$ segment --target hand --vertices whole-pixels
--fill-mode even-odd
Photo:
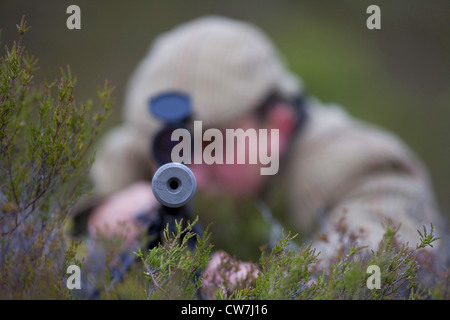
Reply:
[[[131,185],[125,189],[115,193],[110,196],[92,212],[88,222],[88,229],[90,237],[95,240],[100,236],[108,238],[115,236],[123,237],[125,248],[132,248],[140,236],[145,230],[145,226],[139,223],[137,217],[143,214],[147,214],[149,219],[155,216],[160,205],[153,194],[151,183],[145,182],[138,182]]]
[[[206,299],[215,299],[218,290],[222,290],[222,293],[226,294],[230,294],[237,289],[252,285],[256,280],[258,276],[259,270],[256,264],[249,262],[244,262],[238,260],[224,251],[220,250],[213,253],[210,261],[203,273],[203,281],[201,291]]]

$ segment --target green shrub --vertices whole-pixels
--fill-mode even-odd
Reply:
[[[23,36],[29,29],[23,17],[17,28],[20,37],[10,47],[6,47],[0,59],[0,239],[0,298],[68,298],[69,293],[64,281],[66,269],[69,264],[81,264],[76,258],[77,243],[68,241],[64,233],[64,225],[69,217],[68,213],[82,193],[86,192],[84,177],[93,160],[88,151],[104,120],[111,105],[111,86],[107,83],[97,91],[100,101],[99,111],[94,114],[92,101],[77,105],[74,95],[76,80],[69,67],[61,70],[61,78],[50,83],[37,83],[33,75],[37,69],[37,60],[27,52],[23,44]]]
[[[163,232],[164,243],[149,251],[145,258],[141,250],[137,254],[145,267],[145,274],[151,285],[147,299],[192,299],[196,298],[197,292],[201,285],[201,272],[208,264],[212,245],[208,244],[209,234],[207,230],[202,237],[195,234],[192,230],[193,225],[199,220],[197,219],[192,222],[188,222],[186,227],[182,229],[182,221],[175,223],[176,232],[170,233],[168,225]],[[188,249],[188,240],[197,236],[196,249],[192,251]]]
[[[423,279],[418,272],[422,267],[420,254],[424,254],[423,249],[437,240],[433,235],[433,225],[429,234],[425,228],[421,236],[421,240],[416,249],[412,249],[406,244],[400,244],[397,239],[398,228],[388,224],[386,231],[377,251],[363,253],[363,248],[349,247],[339,255],[331,265],[320,272],[314,266],[321,254],[311,248],[311,244],[303,245],[296,251],[288,249],[289,242],[295,238],[289,233],[282,238],[272,250],[262,252],[258,267],[259,271],[258,277],[249,285],[244,281],[242,286],[237,286],[232,292],[217,290],[215,298],[220,299],[282,300],[301,299],[375,299],[450,299],[448,271],[441,275],[436,274],[435,283],[420,283]],[[201,291],[202,278],[191,281],[195,272],[205,266],[208,261],[207,257],[212,248],[204,242],[210,236],[205,236],[199,240],[200,245],[194,255],[188,250],[185,241],[179,242],[182,234],[194,235],[190,232],[192,224],[186,229],[182,230],[178,224],[178,234],[166,238],[167,242],[149,251],[146,257],[142,252],[138,254],[145,266],[147,278],[152,288],[147,298],[171,299],[194,298],[196,288]],[[377,265],[381,271],[381,285],[379,289],[371,289],[367,288],[368,267],[372,265]],[[227,270],[232,270],[239,262],[233,258],[225,261]],[[423,270],[427,272],[436,272],[432,268]]]

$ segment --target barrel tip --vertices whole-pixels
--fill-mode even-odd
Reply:
[[[162,165],[154,174],[152,181],[152,186],[153,192],[157,200],[163,205],[169,207],[180,207],[188,203],[193,197],[196,191],[196,180],[194,174],[186,165],[179,163],[172,162]]]

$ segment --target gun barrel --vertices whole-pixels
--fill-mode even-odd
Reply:
[[[154,174],[152,181],[152,190],[157,200],[163,205],[167,207],[175,208],[183,206],[191,200],[195,194],[196,190],[196,180],[192,171],[185,165],[178,163],[171,162],[163,165]]]

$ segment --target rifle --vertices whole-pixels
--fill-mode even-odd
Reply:
[[[156,218],[152,219],[147,234],[155,239],[149,241],[148,248],[152,248],[160,243],[163,229],[167,226],[171,232],[175,232],[175,221],[184,223],[185,225],[190,218],[192,209],[189,202],[195,194],[196,190],[196,180],[194,175],[190,169],[183,164],[171,162],[171,152],[176,142],[172,141],[171,137],[174,130],[180,128],[188,129],[188,122],[191,118],[191,102],[189,96],[181,93],[169,92],[154,97],[149,100],[149,111],[155,117],[165,122],[165,124],[154,136],[151,147],[153,158],[159,163],[160,167],[155,173],[152,180],[152,188],[154,195],[161,205]],[[191,237],[188,242],[189,249],[194,250],[197,237]],[[194,226],[193,231],[200,236],[202,236],[202,230],[198,223]]]
[[[190,100],[187,95],[175,93],[169,93],[155,97],[149,101],[151,114],[166,123],[154,136],[151,147],[154,159],[160,166],[153,176],[152,181],[152,192],[161,205],[156,216],[147,212],[143,212],[137,216],[137,220],[147,228],[147,249],[151,249],[162,243],[164,230],[167,226],[170,232],[176,232],[176,222],[185,226],[188,221],[192,221],[191,216],[192,208],[189,202],[194,197],[196,190],[196,180],[194,174],[185,164],[171,162],[171,151],[175,144],[171,139],[172,131],[178,128],[187,128],[187,122],[190,118]],[[123,252],[115,263],[110,264],[109,268],[112,278],[111,287],[121,281],[135,261],[136,257],[133,252]],[[96,299],[100,297],[100,293],[96,287],[90,287],[87,291],[87,297]],[[188,241],[188,249],[194,250],[197,241],[197,237],[191,237]],[[193,227],[193,232],[200,236],[204,234],[198,221]],[[99,256],[100,252],[93,250],[92,255]]]
[[[188,202],[195,196],[196,186],[196,180],[194,175],[188,167],[182,164],[176,163],[166,163],[157,170],[154,175],[152,181],[152,189],[155,196],[161,205],[158,211],[158,215],[150,221],[147,233],[150,240],[148,244],[148,249],[151,249],[159,244],[162,240],[161,236],[164,229],[167,226],[170,232],[176,232],[175,221],[184,225],[191,219],[191,207]],[[193,237],[188,240],[188,246],[190,250],[195,250],[196,237]],[[197,222],[193,227],[193,232],[201,236],[203,232]]]

